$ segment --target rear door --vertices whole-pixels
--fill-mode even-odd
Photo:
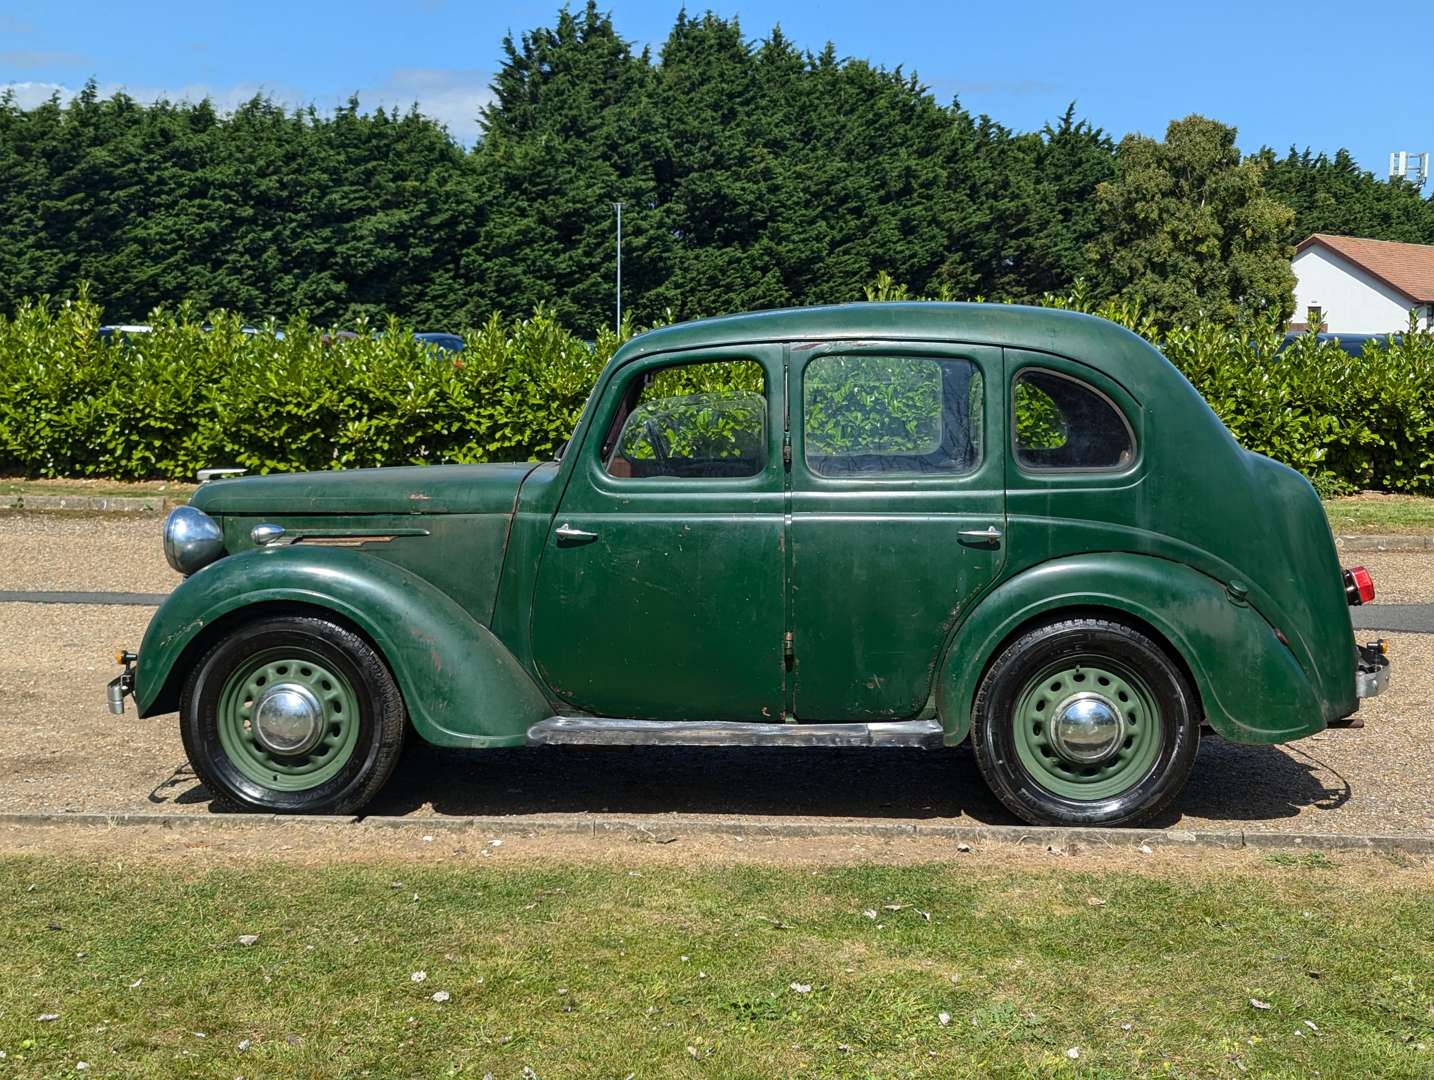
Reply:
[[[874,721],[917,716],[928,706],[941,649],[952,625],[999,574],[1005,551],[1003,362],[1000,348],[943,344],[880,342],[791,348],[788,375],[792,448],[790,550],[792,707],[800,721]]]

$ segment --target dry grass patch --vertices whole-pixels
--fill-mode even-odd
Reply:
[[[0,495],[10,496],[19,495],[122,497],[137,497],[156,496],[179,500],[188,498],[196,488],[196,484],[171,481],[121,481],[105,479],[35,479],[17,476],[0,477]]]

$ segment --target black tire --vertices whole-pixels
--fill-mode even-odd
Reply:
[[[180,700],[181,735],[189,762],[211,793],[215,809],[293,813],[352,814],[370,801],[390,776],[402,752],[407,718],[400,690],[380,655],[358,634],[326,619],[306,616],[278,616],[244,623],[212,646],[192,669],[183,687]],[[292,649],[316,658],[346,681],[357,704],[359,719],[351,751],[333,776],[305,790],[280,790],[262,785],[238,768],[225,749],[219,731],[219,697],[229,677],[254,656],[276,649]]]
[[[1131,826],[1161,813],[1173,803],[1184,788],[1195,763],[1202,715],[1198,698],[1179,667],[1158,643],[1134,628],[1115,621],[1093,618],[1070,618],[1034,627],[1011,643],[992,663],[978,690],[973,711],[972,745],[983,777],[995,796],[1017,817],[1032,825]],[[1053,666],[1087,657],[1105,661],[1143,681],[1149,693],[1156,727],[1149,737],[1154,757],[1147,768],[1134,770],[1122,791],[1078,799],[1049,789],[1036,771],[1024,765],[1017,747],[1017,713],[1022,694],[1039,675]]]

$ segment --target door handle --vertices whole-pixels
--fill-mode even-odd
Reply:
[[[564,523],[555,530],[555,535],[560,545],[575,545],[588,543],[599,538],[597,533],[574,528],[568,523]]]
[[[962,539],[977,540],[992,544],[998,543],[1002,537],[1002,532],[993,525],[984,530],[962,530],[958,534]]]

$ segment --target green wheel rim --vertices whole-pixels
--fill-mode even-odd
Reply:
[[[233,672],[225,682],[218,699],[218,732],[221,745],[230,762],[242,775],[268,789],[293,792],[316,788],[336,776],[353,755],[362,724],[357,699],[349,682],[316,654],[295,646],[262,651]],[[301,753],[283,754],[271,751],[257,739],[253,729],[254,703],[265,687],[278,683],[297,684],[318,699],[322,713],[322,730],[316,744]]]
[[[1158,707],[1147,683],[1138,673],[1106,657],[1084,656],[1053,662],[1028,682],[1018,697],[1014,715],[1014,740],[1017,757],[1031,779],[1050,793],[1073,800],[1090,801],[1109,798],[1130,790],[1149,773],[1165,744],[1165,734]],[[1050,722],[1058,706],[1075,694],[1095,694],[1120,711],[1124,735],[1108,758],[1092,765],[1063,758],[1051,737]]]

